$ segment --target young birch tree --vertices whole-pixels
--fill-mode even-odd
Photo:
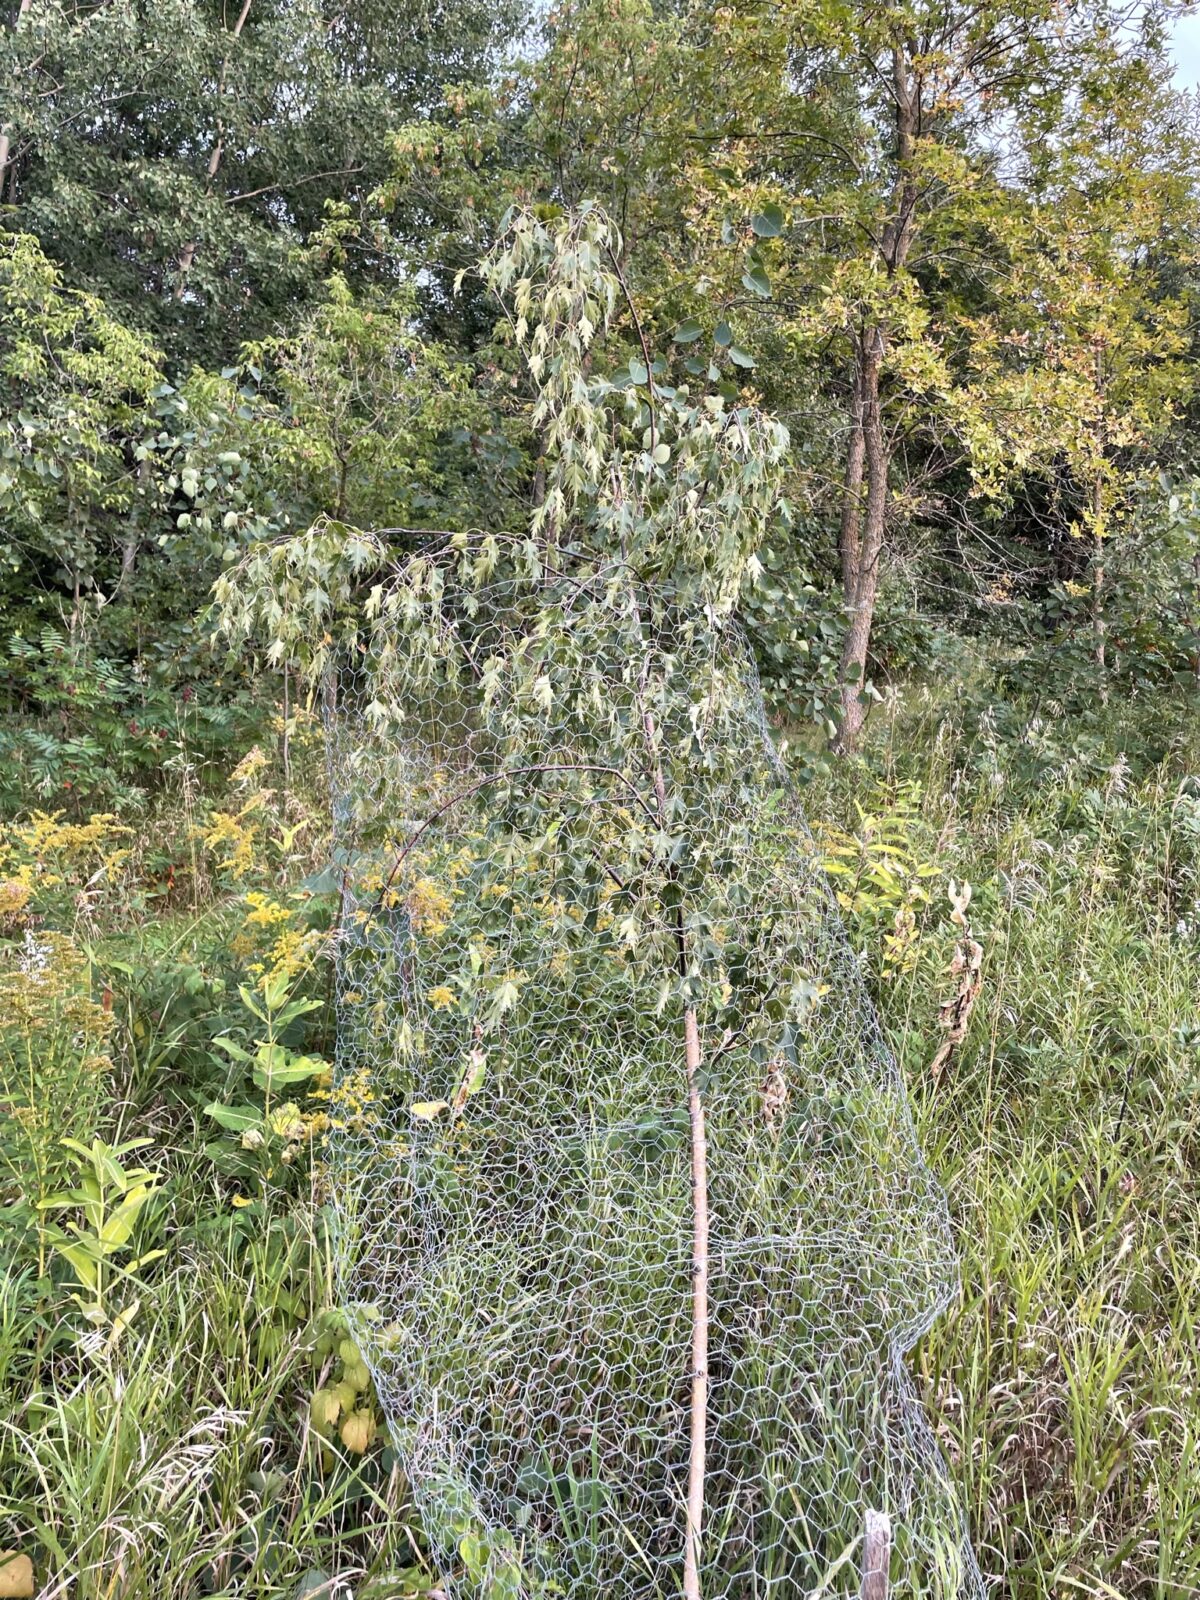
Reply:
[[[546,443],[545,495],[522,534],[459,535],[381,575],[382,548],[372,536],[322,524],[300,539],[255,552],[217,586],[219,626],[236,642],[266,629],[276,654],[305,660],[310,676],[324,671],[336,640],[356,639],[375,663],[377,715],[403,714],[413,683],[476,680],[493,717],[503,708],[504,752],[498,769],[435,802],[393,865],[390,885],[414,846],[451,811],[481,795],[491,853],[511,864],[517,851],[504,812],[490,813],[485,795],[516,783],[550,814],[572,816],[576,843],[617,888],[610,909],[620,913],[664,1018],[677,1017],[679,1070],[690,1131],[691,1215],[690,1418],[682,1581],[687,1600],[700,1600],[708,1411],[708,1173],[702,1069],[706,1047],[700,1004],[728,988],[715,927],[735,914],[709,864],[714,843],[695,832],[686,795],[698,723],[733,714],[732,686],[707,640],[732,612],[774,507],[788,440],[784,428],[753,410],[659,383],[622,280],[620,233],[598,208],[585,206],[550,223],[521,212],[483,270],[488,287],[510,308],[510,336],[525,354],[538,394],[531,421]],[[625,322],[634,352],[617,375],[597,375],[597,335],[617,319]],[[719,769],[721,742],[713,739],[694,781],[736,786],[740,774]],[[469,638],[482,632],[490,641],[485,661],[473,660]],[[566,721],[551,736],[553,708]],[[453,591],[464,594],[462,611],[448,601]]]

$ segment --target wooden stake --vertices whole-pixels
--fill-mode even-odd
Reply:
[[[869,1509],[866,1514],[860,1600],[888,1600],[890,1589],[891,1521],[887,1513]]]
[[[972,893],[971,883],[964,881],[961,887],[952,879],[948,888],[953,909],[951,919],[962,931],[949,970],[955,984],[953,995],[939,1007],[939,1025],[947,1032],[931,1064],[931,1075],[936,1083],[946,1066],[965,1037],[971,1014],[982,986],[983,946],[973,937],[968,918],[968,910]]]

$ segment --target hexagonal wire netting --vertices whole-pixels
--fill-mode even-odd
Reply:
[[[682,1592],[699,1419],[703,1521],[697,1580],[705,1600],[887,1593],[862,1565],[886,1566],[895,1600],[983,1594],[954,1486],[906,1370],[905,1355],[955,1293],[956,1265],[945,1201],[918,1148],[906,1095],[815,856],[800,804],[772,744],[752,663],[734,628],[619,602],[589,578],[547,590],[499,584],[470,593],[448,577],[439,601],[440,660],[397,626],[384,667],[345,666],[326,681],[325,703],[343,898],[337,963],[339,1032],[332,1160],[340,1292],[373,1378],[423,1526],[432,1571],[446,1595],[649,1600]],[[706,1145],[707,1314],[698,1348],[694,1122],[701,1111]],[[685,1034],[690,1012],[701,1059],[689,1076]]]

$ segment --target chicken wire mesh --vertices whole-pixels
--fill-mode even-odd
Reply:
[[[337,958],[338,1039],[332,1167],[340,1290],[405,1471],[440,1588],[450,1597],[660,1597],[682,1592],[696,1458],[696,1186],[684,1031],[690,1012],[701,1051],[692,1086],[706,1129],[707,1313],[700,1393],[704,1504],[697,1584],[706,1600],[856,1594],[868,1517],[891,1521],[883,1556],[894,1597],[981,1595],[956,1493],[903,1361],[956,1290],[956,1267],[945,1201],[920,1154],[901,1077],[884,1041],[766,724],[752,663],[732,627],[671,612],[609,574],[559,583],[459,584],[445,567],[416,626],[412,611],[326,679],[325,706],[343,898]]]

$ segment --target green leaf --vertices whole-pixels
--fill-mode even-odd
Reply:
[[[748,290],[760,298],[768,300],[771,296],[771,287],[770,282],[764,270],[758,265],[743,274],[742,283]]]
[[[264,985],[263,996],[269,1011],[274,1012],[282,1007],[287,998],[291,977],[286,971],[280,971],[272,976]]]
[[[693,342],[701,336],[703,330],[701,325],[697,320],[689,318],[682,322],[676,329],[672,337],[673,342],[677,344],[688,344]]]
[[[714,341],[718,347],[724,348],[732,344],[732,334],[727,321],[721,320],[714,331]]]
[[[214,1102],[203,1108],[205,1114],[211,1117],[223,1128],[231,1132],[240,1133],[249,1128],[261,1125],[263,1118],[260,1110],[249,1105],[227,1106]]]
[[[328,1070],[328,1063],[317,1057],[289,1057],[278,1047],[263,1047],[260,1051],[260,1064],[255,1067],[252,1076],[256,1085],[269,1092],[281,1087],[299,1083]],[[262,1061],[262,1050],[271,1050],[270,1060]]]
[[[323,1002],[314,998],[292,1000],[276,1015],[275,1024],[277,1029],[281,1030],[299,1017],[321,1008]]]
[[[778,204],[770,203],[763,208],[762,212],[752,216],[751,227],[756,236],[763,238],[777,237],[782,231],[786,220],[784,212]]]
[[[341,880],[338,867],[331,863],[319,871],[301,880],[298,887],[314,895],[336,892],[341,888]]]
[[[99,1241],[106,1253],[116,1251],[128,1243],[139,1215],[152,1191],[149,1186],[143,1185],[131,1191],[116,1210],[105,1220],[99,1231]]]
[[[248,1063],[252,1058],[249,1052],[240,1046],[234,1043],[232,1039],[227,1036],[222,1036],[214,1039],[213,1044],[224,1051],[235,1060]]]
[[[75,1244],[55,1242],[55,1249],[71,1266],[79,1282],[93,1293],[96,1292],[98,1277],[98,1263],[86,1243]]]
[[[736,366],[747,369],[752,368],[756,365],[755,359],[739,347],[735,345],[730,347],[729,352],[730,359]]]
[[[251,990],[246,985],[239,985],[239,995],[247,1009],[260,1020],[265,1022],[267,1019],[260,1007],[256,998]]]

